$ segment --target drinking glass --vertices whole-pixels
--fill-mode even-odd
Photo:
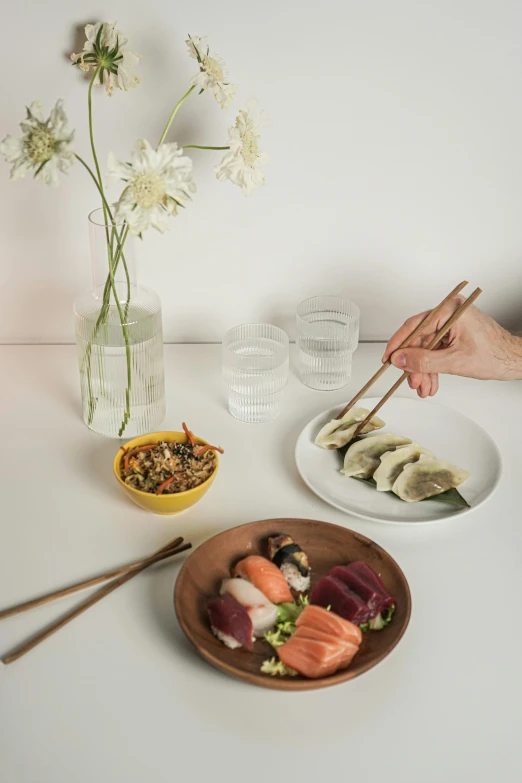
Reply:
[[[333,390],[341,388],[346,385],[351,374],[352,356],[358,345],[360,312],[358,307],[352,302],[340,296],[317,296],[304,301],[297,307],[297,342],[299,354],[299,371],[302,382],[310,388],[324,390]]]
[[[223,341],[223,377],[228,388],[229,410],[232,416],[242,421],[252,423],[261,423],[273,421],[279,414],[282,394],[288,379],[289,353],[289,342],[287,334],[277,327],[269,324],[245,324],[234,328],[227,332]]]

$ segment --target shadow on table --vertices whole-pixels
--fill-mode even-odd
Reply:
[[[83,445],[81,449],[75,450],[70,459],[72,463],[76,466],[86,482],[91,486],[96,486],[96,491],[110,492],[111,496],[121,492],[122,501],[132,502],[126,498],[123,490],[118,486],[114,476],[112,463],[120,445],[119,441],[115,439],[105,438],[95,435],[88,446]]]
[[[278,451],[282,469],[294,486],[300,491],[304,491],[311,496],[315,497],[311,491],[303,481],[296,467],[295,451],[297,440],[305,426],[323,410],[325,406],[324,402],[319,404],[317,411],[300,415],[286,424],[285,429],[281,428],[281,432],[280,439],[281,447]]]
[[[174,586],[179,572],[183,563],[181,562],[175,567],[166,563],[156,567],[154,579],[150,581],[150,587],[148,597],[150,616],[154,623],[161,641],[166,648],[172,652],[174,664],[177,658],[187,662],[197,669],[208,672],[208,664],[199,655],[183,633],[177,620],[174,608]],[[215,674],[223,679],[229,679],[224,673],[215,670]]]

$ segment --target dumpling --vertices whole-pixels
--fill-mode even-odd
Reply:
[[[352,438],[358,424],[366,418],[370,411],[364,408],[351,408],[340,420],[334,419],[328,422],[319,432],[315,440],[315,444],[323,448],[330,449],[337,449],[347,444]],[[384,421],[375,415],[363,429],[361,433],[368,433],[381,428],[385,425]]]
[[[393,451],[398,447],[412,443],[411,439],[390,433],[384,433],[377,435],[369,436],[351,445],[348,449],[345,456],[344,466],[341,472],[348,477],[353,476],[364,478],[370,478],[378,467],[380,463],[380,457],[386,452]]]
[[[433,496],[460,485],[470,476],[469,472],[443,460],[421,456],[418,462],[406,465],[396,480],[393,486],[393,491],[398,497],[407,502],[416,502]]]
[[[395,482],[405,465],[417,462],[422,455],[428,456],[434,458],[435,456],[432,452],[424,448],[414,441],[411,444],[383,454],[380,459],[380,463],[373,475],[376,485],[377,491],[391,491]]]

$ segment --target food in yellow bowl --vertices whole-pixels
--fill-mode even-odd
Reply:
[[[196,437],[183,423],[183,432],[159,432],[133,439],[118,451],[113,464],[115,476],[132,500],[144,509],[160,514],[175,514],[188,508],[198,501],[209,488],[217,472],[219,464],[217,452],[223,453],[223,449],[211,445],[202,439]]]

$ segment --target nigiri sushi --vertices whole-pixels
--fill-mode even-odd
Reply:
[[[325,607],[331,607],[332,611],[341,617],[357,625],[367,623],[370,617],[370,611],[363,599],[349,588],[343,582],[336,578],[328,575],[320,579],[315,586],[311,594],[310,603]]]
[[[282,534],[268,538],[268,552],[270,560],[281,570],[289,586],[295,590],[300,592],[304,592],[310,589],[310,568],[307,555],[295,541],[288,535]]]
[[[271,562],[263,557],[255,555],[251,555],[240,561],[235,567],[233,571],[233,576],[238,576],[250,582],[261,591],[268,600],[276,604],[294,601],[286,580],[281,571]]]
[[[222,595],[209,600],[207,606],[211,629],[215,636],[227,646],[232,649],[243,647],[249,651],[253,650],[253,624],[245,608],[231,595]]]
[[[220,591],[222,595],[228,594],[234,598],[247,612],[252,623],[254,636],[258,637],[262,637],[264,633],[272,629],[277,619],[277,607],[267,599],[265,595],[252,584],[244,579],[233,578],[223,580]]]

